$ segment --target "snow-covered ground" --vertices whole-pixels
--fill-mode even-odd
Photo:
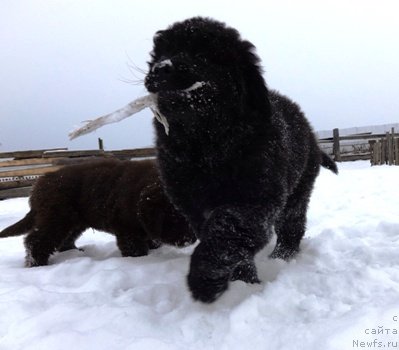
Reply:
[[[232,283],[229,290],[215,304],[205,305],[191,301],[185,282],[192,246],[181,250],[165,246],[142,258],[122,258],[111,235],[88,230],[77,243],[84,251],[70,251],[54,255],[49,266],[28,269],[23,267],[24,253],[22,237],[1,239],[0,244],[0,350],[35,349],[90,349],[103,350],[180,349],[270,349],[339,350],[369,348],[399,348],[399,200],[398,191],[399,167],[370,167],[368,162],[355,162],[340,165],[340,175],[336,176],[323,169],[317,181],[308,213],[308,231],[302,243],[302,250],[295,260],[288,263],[268,259],[272,243],[256,257],[262,285],[247,285],[239,281]],[[28,210],[27,198],[0,201],[0,230],[22,217]]]

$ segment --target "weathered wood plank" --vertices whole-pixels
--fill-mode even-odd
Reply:
[[[375,146],[376,140],[369,140],[370,157],[370,161],[372,166],[376,165],[375,162]]]
[[[387,154],[386,149],[387,149],[386,145],[387,145],[386,139],[382,139],[381,142],[381,164],[386,164],[386,160]]]
[[[27,167],[31,165],[46,165],[44,164],[53,165],[66,165],[73,164],[82,163],[90,161],[94,159],[103,159],[103,157],[90,156],[92,157],[81,157],[67,158],[69,157],[63,158],[34,158],[15,160],[0,161],[0,168],[13,167]],[[1,175],[1,169],[0,172]]]
[[[151,157],[156,155],[156,148],[142,148],[140,149],[114,150],[114,151],[91,150],[71,151],[60,151],[54,152],[50,151],[43,154],[43,158],[53,158],[62,157],[66,158],[83,157],[97,157],[104,156],[127,157],[133,158],[146,157]]]
[[[341,155],[341,162],[351,161],[362,160],[370,160],[371,156],[372,155],[368,153],[366,154],[359,154],[345,155]]]
[[[398,166],[399,164],[399,138],[395,138],[394,141],[394,145],[395,161],[395,165]]]
[[[72,165],[90,162],[96,160],[100,160],[105,158],[109,158],[111,157],[97,156],[90,156],[88,157],[83,157],[63,158],[54,158],[53,162],[51,163],[54,165]]]
[[[389,133],[387,133],[387,153],[388,163],[389,165],[393,165],[394,158],[393,147],[393,135],[392,135]]]
[[[63,150],[67,150],[67,148],[56,148],[54,149],[33,150],[25,151],[5,152],[0,153],[0,158],[11,158],[18,159],[37,158],[41,158],[43,153],[49,151]]]
[[[33,187],[24,187],[20,188],[16,188],[3,190],[0,191],[0,200],[8,199],[12,198],[23,197],[27,197],[30,195],[32,188]]]
[[[20,170],[5,171],[1,172],[0,173],[0,177],[12,177],[16,176],[37,175],[42,175],[49,172],[53,172],[61,168],[61,166],[50,166],[48,167],[39,167]]]
[[[2,182],[0,182],[0,190],[13,188],[26,187],[31,186],[35,183],[37,179],[19,179],[21,180],[17,180]]]
[[[340,142],[339,133],[339,128],[338,130],[337,128],[333,130],[333,148],[334,160],[338,162],[342,161],[341,160],[340,145],[339,140]]]
[[[119,150],[107,152],[104,153],[108,154],[110,153],[110,154],[116,157],[125,157],[136,158],[145,157],[155,157],[156,155],[156,149],[154,148],[140,148],[142,149],[123,150]]]
[[[47,159],[39,158],[29,158],[27,159],[14,160],[4,161],[0,161],[0,168],[7,167],[27,166],[32,165],[53,164],[51,163],[57,159],[53,158],[45,158]]]
[[[43,153],[43,158],[56,158],[65,157],[63,158],[70,157],[82,157],[87,156],[99,156],[104,155],[104,151],[100,150],[81,150],[77,151],[47,151]]]
[[[382,138],[386,136],[386,134],[373,134],[369,135],[359,135],[343,136],[339,136],[339,140],[341,141],[352,140],[365,140],[378,139]],[[331,137],[329,138],[325,138],[319,139],[319,143],[332,143],[334,139],[335,138]],[[399,134],[397,133],[394,134],[395,137],[399,137]]]
[[[380,139],[378,142],[377,140],[376,147],[377,147],[376,150],[377,154],[376,152],[376,163],[377,165],[381,165],[382,163],[382,143]]]
[[[376,140],[371,144],[372,150],[372,165],[379,165],[379,142],[380,141]]]

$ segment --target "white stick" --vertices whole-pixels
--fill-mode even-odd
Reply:
[[[114,112],[100,117],[93,120],[86,121],[84,126],[76,129],[69,133],[70,141],[80,136],[90,133],[99,128],[107,124],[115,123],[120,121],[148,107],[154,107],[155,105],[154,95],[147,95],[142,97],[135,100],[124,107]]]
[[[146,108],[150,108],[153,112],[155,117],[164,127],[166,135],[169,135],[169,124],[167,119],[159,111],[157,107],[157,94],[150,94],[135,100],[119,110],[92,120],[86,121],[84,126],[76,129],[69,133],[70,140],[72,140],[83,135],[90,133],[99,128],[105,125],[118,122]],[[202,87],[208,84],[207,82],[200,81],[195,83],[187,89],[182,90],[182,93],[189,93]],[[171,63],[168,59],[159,63],[163,65],[170,65]]]
[[[154,116],[160,124],[161,123],[164,127],[164,128],[166,135],[169,135],[169,124],[165,116],[163,116],[155,106],[154,107],[150,107],[154,115]]]

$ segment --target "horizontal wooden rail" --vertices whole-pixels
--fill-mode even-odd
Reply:
[[[71,151],[66,150],[64,151],[49,151],[43,152],[42,157],[45,158],[60,158],[71,157],[69,158],[78,157],[99,156],[104,156],[105,152],[101,150],[91,150]]]
[[[36,165],[51,164],[57,159],[53,158],[45,158],[47,159],[40,158],[30,158],[28,159],[13,160],[5,161],[0,161],[0,168],[25,166]],[[1,173],[0,171],[0,175],[1,177]]]
[[[379,139],[385,137],[386,134],[370,134],[366,133],[368,134],[353,135],[343,136],[339,136],[339,141],[362,140],[366,140]],[[327,138],[319,139],[319,143],[332,143],[334,139],[332,136],[331,138]],[[395,137],[399,137],[399,134],[394,134]]]
[[[28,197],[30,194],[32,189],[31,185],[30,187],[26,187],[14,188],[2,190],[0,192],[0,200],[8,199],[12,198],[23,197]]]
[[[6,152],[0,153],[0,167],[0,199],[29,195],[32,186],[40,175],[56,171],[64,166],[69,165],[82,163],[96,159],[103,158],[133,159],[138,158],[155,158],[157,153],[156,148],[150,147],[138,149],[129,149],[106,151],[102,149],[86,150],[70,150],[63,148],[10,152]],[[358,134],[343,136],[339,136],[339,129],[334,129],[333,133],[334,137],[324,138],[318,140],[321,147],[330,154],[332,152],[336,161],[350,161],[362,159],[372,159],[373,164],[381,163],[385,160],[390,164],[399,164],[399,135],[392,130],[388,144],[394,144],[394,151],[386,151],[382,147],[383,143],[375,140],[386,138],[387,134],[372,134],[369,132]],[[387,157],[384,152],[389,152]],[[330,143],[332,147],[325,145]],[[363,139],[364,143],[360,143]]]
[[[53,172],[61,168],[61,166],[48,166],[44,167],[40,167],[32,168],[27,169],[15,170],[0,172],[0,177],[14,177],[32,175],[42,175],[49,172]]]
[[[13,188],[23,187],[27,187],[31,186],[36,182],[37,178],[33,179],[29,179],[19,178],[21,179],[8,181],[2,182],[0,180],[0,190],[8,189]]]
[[[34,150],[26,151],[6,152],[0,153],[0,158],[9,158],[20,159],[37,158],[41,158],[44,152],[50,151],[51,150],[45,149],[41,150]],[[57,149],[52,149],[51,151],[62,150],[66,150],[66,148],[55,148]]]
[[[0,163],[0,199],[11,198],[29,195],[32,186],[37,180],[37,178],[47,173],[56,171],[64,166],[83,163],[96,159],[107,158],[115,158],[128,160],[138,158],[152,158],[156,156],[156,149],[151,147],[137,149],[126,149],[110,151],[98,150],[78,150],[74,151],[63,148],[47,149],[26,151],[8,152],[0,153]]]

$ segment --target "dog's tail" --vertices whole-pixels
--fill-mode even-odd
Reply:
[[[34,214],[31,210],[24,218],[12,225],[6,228],[0,232],[0,238],[22,235],[32,229],[34,224]]]
[[[321,161],[321,166],[322,166],[332,171],[333,173],[338,174],[338,168],[334,160],[331,159],[325,152],[321,151],[322,158]]]

